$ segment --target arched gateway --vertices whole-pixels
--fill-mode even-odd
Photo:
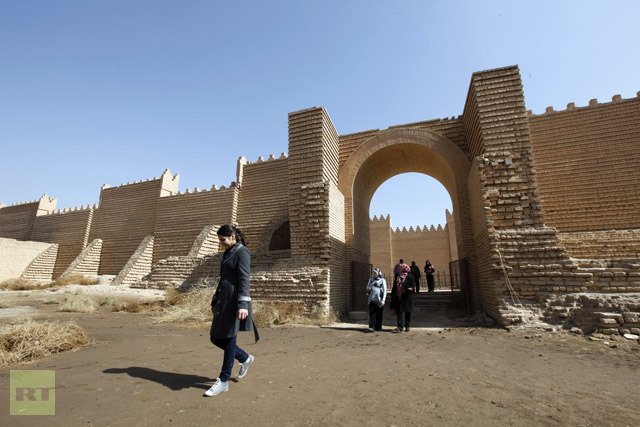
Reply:
[[[466,182],[470,167],[470,161],[461,148],[447,138],[431,130],[430,129],[392,129],[383,131],[360,145],[348,158],[340,170],[339,189],[345,197],[345,229],[348,258],[357,263],[352,263],[352,267],[369,264],[370,236],[369,206],[374,193],[383,182],[396,175],[408,172],[422,173],[437,179],[447,190],[452,200],[455,226],[458,231],[457,247],[461,258],[473,256],[473,238],[469,227],[462,227],[462,224],[470,224],[470,213],[468,204]],[[368,275],[368,270],[354,276]]]

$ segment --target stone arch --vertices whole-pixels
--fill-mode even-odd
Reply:
[[[470,168],[470,161],[461,148],[445,137],[427,129],[392,129],[381,132],[360,145],[349,157],[340,171],[339,188],[345,198],[345,237],[349,259],[369,263],[369,206],[374,193],[383,182],[396,175],[408,172],[414,172],[426,174],[438,180],[448,191],[452,200],[454,220],[456,228],[457,242],[459,257],[473,256],[473,243],[467,187],[467,178]]]
[[[272,252],[283,252],[285,251],[290,252],[291,246],[289,224],[289,215],[285,215],[269,224],[269,225],[262,234],[257,245],[257,252],[263,253]],[[274,237],[280,241],[274,246]],[[288,242],[281,241],[284,238],[288,238]]]

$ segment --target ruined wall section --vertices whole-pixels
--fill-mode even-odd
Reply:
[[[563,233],[599,232],[595,234],[583,234],[582,238],[594,237],[584,243],[591,248],[601,247],[603,253],[599,255],[593,251],[582,251],[567,239],[569,253],[573,256],[583,257],[591,253],[599,257],[638,257],[640,253],[631,251],[626,246],[633,245],[633,241],[626,240],[614,230],[640,230],[640,150],[640,97],[623,99],[617,94],[610,103],[599,103],[595,98],[585,107],[577,107],[571,102],[564,111],[555,111],[548,106],[546,114],[529,116],[534,154],[537,168],[545,173],[538,175],[538,186],[547,225],[555,227]],[[619,243],[620,252],[613,251],[611,244],[615,241]],[[611,241],[607,242],[606,233],[610,233]]]
[[[154,235],[158,201],[160,197],[170,196],[176,193],[179,179],[179,175],[173,176],[167,169],[160,178],[132,183],[112,188],[105,185],[101,191],[99,208],[95,210],[89,240],[103,239],[102,256],[99,274],[118,274],[146,236]]]
[[[0,237],[8,238],[25,241],[30,240],[36,217],[40,215],[45,215],[54,211],[57,203],[57,199],[49,197],[45,194],[38,200],[14,204],[10,206],[0,205]]]
[[[58,243],[58,254],[53,273],[53,278],[59,278],[71,264],[87,245],[87,240],[91,227],[94,209],[93,207],[78,207],[71,209],[59,210],[47,215],[37,216],[34,223],[31,240],[42,242]]]
[[[288,189],[289,160],[283,152],[278,160],[272,154],[266,161],[261,157],[255,162],[239,162],[241,181],[237,212],[237,219],[238,225],[246,237],[249,249],[254,252],[259,248],[268,248],[269,242],[264,240],[268,240],[271,236],[265,233],[273,223],[278,222],[289,215],[289,207],[290,201]]]
[[[223,186],[218,189],[215,185],[209,190],[186,190],[175,195],[158,199],[157,206],[157,216],[153,232],[154,236],[154,243],[153,264],[172,256],[184,256],[188,254],[194,242],[205,227],[230,223],[234,221],[234,206],[238,197],[238,187],[234,185],[230,187]]]

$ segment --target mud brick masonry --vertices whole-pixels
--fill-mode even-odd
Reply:
[[[371,268],[373,223],[369,217],[369,205],[374,192],[387,179],[403,172],[420,172],[438,179],[451,195],[453,210],[445,228],[450,241],[449,258],[467,265],[468,275],[463,287],[473,309],[482,310],[504,325],[537,321],[612,333],[640,332],[640,98],[623,99],[618,94],[609,102],[591,101],[588,106],[577,107],[572,103],[560,112],[550,107],[538,116],[527,110],[518,66],[512,66],[473,73],[461,115],[339,136],[326,110],[316,107],[290,113],[288,154],[250,162],[240,156],[235,181],[227,187],[178,191],[179,176],[166,171],[159,178],[102,188],[98,205],[56,211],[56,200],[45,195],[40,200],[0,207],[0,252],[3,277],[17,273],[34,280],[46,280],[77,271],[116,276],[115,284],[154,287],[215,282],[219,250],[215,236],[218,225],[235,222],[246,232],[252,254],[252,292],[256,299],[303,302],[311,309],[346,311],[353,301],[352,279],[361,287]]]

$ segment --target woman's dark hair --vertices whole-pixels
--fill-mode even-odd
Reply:
[[[241,230],[237,228],[230,224],[225,224],[218,229],[217,234],[225,237],[229,237],[235,234],[236,240],[246,246],[246,242],[245,237]]]

